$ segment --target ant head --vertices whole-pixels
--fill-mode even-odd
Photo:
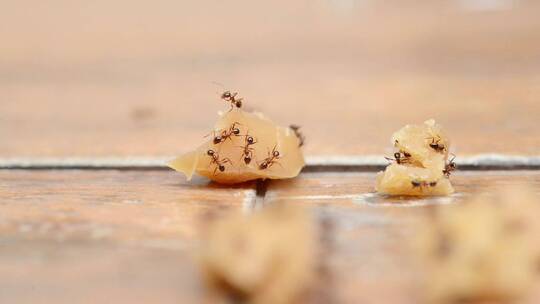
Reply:
[[[224,172],[225,170],[225,166],[223,165],[219,165],[219,171]]]
[[[240,130],[237,128],[233,128],[232,131],[233,134],[238,135],[240,134]]]
[[[431,183],[430,181],[429,186],[433,187],[437,185],[437,182],[435,181],[432,182]]]
[[[278,157],[280,155],[279,151],[273,151],[272,155],[275,157]]]
[[[211,150],[207,150],[207,155],[211,156],[215,155],[215,152],[214,151],[210,149]]]
[[[231,92],[229,91],[224,91],[226,92],[222,93],[221,98],[223,99],[227,99],[231,98]]]
[[[246,139],[247,143],[249,144],[253,144],[254,142],[254,138],[250,136],[249,135]]]
[[[242,105],[242,101],[238,100],[238,102],[237,100],[235,104],[237,108],[240,108]]]
[[[412,183],[411,184],[416,187],[421,185],[421,182],[419,181],[414,180],[410,182]]]
[[[222,137],[221,136],[218,136],[214,137],[213,143],[216,144],[220,143],[222,141]]]

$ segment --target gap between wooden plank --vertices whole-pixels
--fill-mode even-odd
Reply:
[[[95,158],[72,157],[68,158],[0,158],[0,169],[48,170],[152,170],[170,170],[165,163],[174,157],[113,157]],[[353,156],[306,156],[306,166],[302,172],[372,172],[382,170],[389,162],[381,155]],[[540,170],[540,156],[505,155],[499,154],[481,154],[472,156],[459,157],[455,160],[460,170]]]

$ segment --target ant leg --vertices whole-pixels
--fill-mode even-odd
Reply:
[[[234,105],[231,101],[230,105],[230,109],[226,112],[228,113],[230,112],[234,109]]]
[[[215,129],[214,131],[212,131],[203,137],[205,138],[211,135],[212,134],[214,138],[216,134],[216,133]]]
[[[393,159],[388,157],[384,157],[385,159],[391,162],[397,161],[395,160],[397,159]]]
[[[225,158],[221,160],[221,164],[229,163],[232,167],[237,168],[233,165],[235,164],[228,158]]]

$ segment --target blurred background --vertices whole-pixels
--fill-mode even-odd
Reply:
[[[48,1],[2,0],[0,17],[0,157],[131,156],[167,156],[187,151],[200,143],[215,121],[217,111],[228,109],[218,94],[226,89],[237,91],[245,100],[246,107],[258,110],[284,125],[292,123],[302,125],[308,138],[307,155],[383,154],[388,146],[391,133],[407,123],[418,123],[433,117],[444,125],[454,140],[458,154],[497,152],[511,154],[537,154],[540,147],[538,116],[540,109],[540,3],[532,0],[406,0],[400,1],[356,0],[237,1],[107,0],[84,1],[56,0]],[[511,146],[504,143],[508,137],[514,138]]]

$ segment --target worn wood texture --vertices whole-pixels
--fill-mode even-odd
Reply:
[[[421,263],[415,257],[412,243],[419,227],[417,223],[433,206],[443,204],[459,204],[474,194],[492,191],[497,188],[513,185],[527,185],[534,189],[540,201],[540,173],[535,171],[481,171],[479,172],[460,172],[451,177],[457,193],[449,197],[429,198],[394,198],[382,197],[373,193],[374,181],[374,173],[316,173],[304,174],[290,182],[280,181],[270,183],[265,199],[266,204],[281,202],[297,203],[308,207],[321,217],[329,219],[334,225],[333,238],[334,248],[329,261],[332,270],[329,284],[334,291],[334,297],[338,303],[393,303],[406,304],[423,303],[422,296]],[[540,283],[530,296],[520,303],[536,303],[540,296]]]
[[[264,4],[247,1],[220,3],[206,1],[178,2],[159,0],[151,5],[124,0],[96,1],[80,6],[66,0],[59,0],[53,5],[33,3],[31,12],[22,2],[8,1],[0,13],[2,45],[0,59],[0,157],[47,156],[173,155],[196,147],[214,124],[216,111],[228,108],[217,96],[224,88],[212,82],[219,82],[245,97],[246,108],[258,109],[283,125],[294,123],[302,125],[308,138],[307,155],[378,154],[387,152],[391,133],[407,123],[418,123],[434,117],[445,125],[459,154],[492,153],[539,154],[540,92],[538,66],[540,50],[540,6],[532,1],[483,1],[483,5],[468,1],[412,1],[384,3],[373,1],[278,1]]]
[[[173,172],[68,171],[26,171],[9,170],[0,172],[0,279],[0,303],[95,303],[99,302],[132,303],[197,303],[202,296],[192,254],[196,245],[197,229],[209,213],[218,214],[224,210],[248,208],[255,194],[254,184],[248,183],[230,188],[211,184],[204,180],[196,180],[188,184],[180,175]]]
[[[7,170],[0,172],[0,184],[2,188],[0,195],[2,220],[0,224],[1,230],[0,234],[8,237],[14,233],[32,238],[41,236],[59,238],[107,239],[118,241],[134,241],[148,239],[155,240],[182,237],[187,240],[193,236],[196,219],[209,211],[218,211],[223,208],[241,208],[255,196],[254,184],[248,183],[231,188],[210,184],[205,180],[199,180],[189,183],[179,174],[172,171],[160,172],[85,171],[29,171]]]
[[[41,300],[50,303],[94,303],[98,301],[141,303],[199,303],[204,296],[193,257],[197,244],[197,232],[204,223],[204,216],[208,211],[240,210],[249,211],[255,202],[267,204],[285,202],[305,205],[316,217],[328,219],[333,225],[330,235],[332,245],[328,250],[330,272],[325,282],[331,299],[338,303],[417,303],[422,289],[415,279],[418,274],[408,242],[415,232],[415,222],[434,204],[458,203],[473,193],[511,184],[531,184],[540,195],[540,173],[534,171],[460,172],[453,177],[458,194],[448,198],[399,200],[379,198],[373,194],[374,173],[308,173],[289,181],[270,181],[264,200],[255,200],[253,183],[230,188],[217,186],[202,179],[188,184],[183,177],[173,172],[75,171],[36,171],[0,170],[0,283],[0,303],[34,303]]]

